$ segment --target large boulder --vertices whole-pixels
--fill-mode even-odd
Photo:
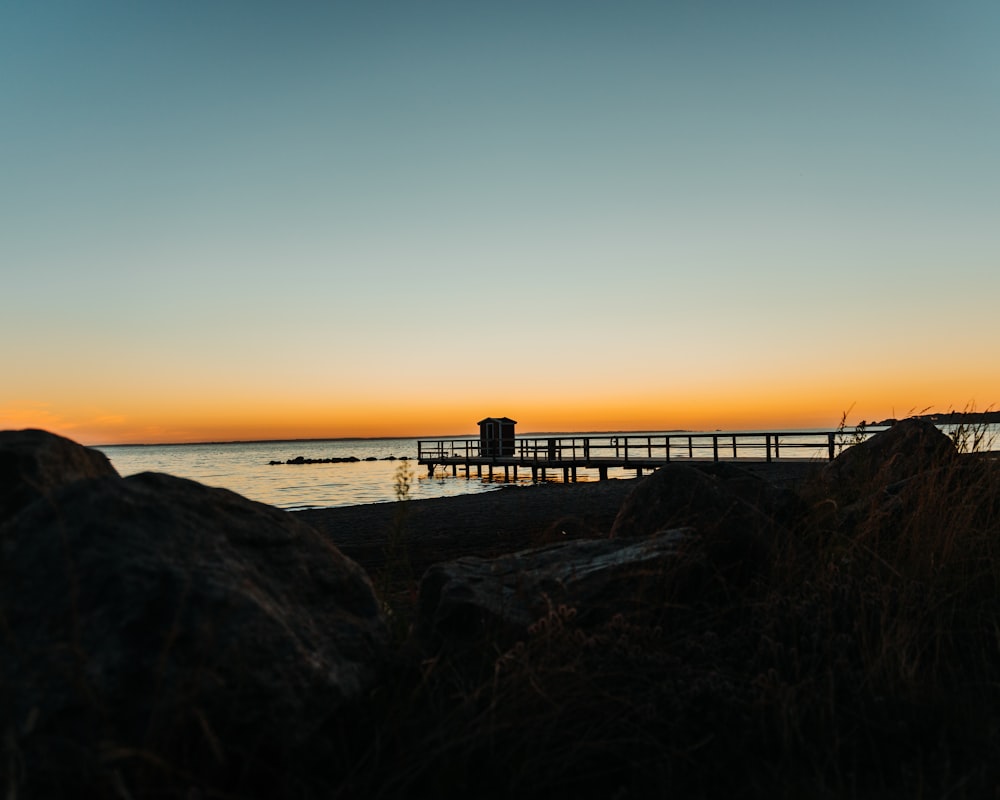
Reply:
[[[610,530],[613,538],[647,536],[665,528],[690,525],[705,533],[716,529],[737,526],[761,529],[769,528],[790,492],[777,490],[761,478],[737,466],[721,463],[697,467],[672,462],[658,469],[639,482],[625,499]]]
[[[36,429],[0,431],[0,522],[31,503],[77,480],[86,478],[113,477],[117,474],[107,457],[99,451],[83,447],[69,439]]]
[[[888,429],[846,449],[832,461],[824,467],[819,476],[820,486],[839,504],[844,505],[916,476],[923,472],[953,465],[958,460],[958,452],[952,440],[931,422],[920,418],[910,418],[898,422]]]
[[[759,572],[767,563],[774,534],[780,527],[786,513],[782,499],[787,492],[778,492],[761,479],[734,467],[719,469],[704,469],[681,464],[670,464],[658,469],[638,483],[622,504],[611,530],[611,538],[640,538],[653,536],[659,531],[680,527],[692,527],[698,534],[686,547],[699,549],[699,558],[704,558],[729,579],[743,581]]]
[[[769,564],[770,542],[792,493],[775,489],[758,477],[732,465],[706,465],[705,469],[671,463],[639,482],[626,498],[607,538],[565,541],[490,559],[467,557],[434,565],[422,576],[414,636],[423,652],[489,653],[525,637],[531,625],[558,607],[572,608],[577,625],[599,625],[618,615],[660,623],[686,607],[710,605],[742,589]]]
[[[692,535],[690,529],[668,531],[640,540],[574,540],[526,550],[492,559],[465,557],[431,566],[420,582],[415,638],[423,652],[492,653],[526,636],[529,627],[557,606],[573,607],[580,624],[599,624],[620,613],[640,615],[659,612],[684,543]]]
[[[287,513],[228,492],[164,474],[146,473],[123,479],[109,476],[72,481],[0,524],[0,637],[3,643],[0,694],[9,753],[16,753],[27,796],[144,795],[157,786],[170,795],[188,786],[214,787],[243,797],[277,794],[293,780],[301,758],[313,758],[324,737],[316,734],[373,687],[387,652],[387,630],[368,576],[312,528]]]

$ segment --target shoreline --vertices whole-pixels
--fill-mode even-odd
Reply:
[[[431,565],[467,556],[491,558],[553,542],[579,538],[597,538],[607,536],[624,499],[643,478],[632,477],[570,483],[511,484],[494,491],[435,498],[289,511],[328,537],[338,549],[374,576],[385,562],[384,548],[395,525],[401,525],[414,578],[418,579]],[[822,465],[817,462],[775,462],[740,465],[748,472],[781,487],[797,483]]]
[[[390,532],[400,524],[416,579],[433,564],[466,556],[494,557],[563,538],[577,538],[607,534],[622,502],[639,480],[634,478],[564,484],[558,483],[506,486],[494,491],[442,497],[288,512],[320,531],[343,553],[374,575],[384,563],[384,551]]]

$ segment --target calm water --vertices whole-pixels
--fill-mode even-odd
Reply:
[[[355,439],[167,445],[118,445],[97,447],[108,456],[119,473],[124,476],[152,470],[192,479],[207,485],[229,489],[254,500],[287,509],[330,507],[394,501],[399,470],[409,473],[411,498],[417,499],[460,495],[501,489],[505,484],[502,470],[494,472],[494,478],[467,476],[461,470],[457,478],[440,466],[433,476],[416,463],[419,439]],[[283,462],[301,456],[309,460],[353,456],[363,460],[358,463],[305,464],[271,464],[272,460]],[[597,434],[539,433],[529,437],[583,437]],[[795,452],[795,457],[824,458],[824,447],[814,451]],[[632,478],[635,472],[611,468],[610,478]],[[579,470],[577,479],[582,481],[599,479],[595,471]],[[524,469],[518,471],[518,484],[530,484],[530,470]],[[996,447],[997,426],[990,426],[992,435],[990,450]],[[561,481],[561,470],[549,471],[550,481]],[[630,439],[645,433],[628,432]]]
[[[451,496],[501,489],[504,485],[502,470],[491,479],[460,475],[456,478],[439,467],[435,476],[428,476],[427,468],[416,464],[418,439],[313,440],[309,441],[165,445],[113,445],[96,447],[109,457],[117,471],[124,476],[146,471],[156,471],[196,480],[206,485],[230,489],[251,499],[288,509],[341,506],[395,501],[398,470],[408,470],[410,475],[410,497],[415,499]],[[271,461],[286,461],[299,456],[310,460],[353,456],[363,460],[358,463],[305,464],[270,464]],[[531,483],[530,471],[520,470],[517,483]],[[580,472],[578,480],[597,479]],[[370,456],[380,460],[363,461]],[[383,460],[393,456],[398,460]]]

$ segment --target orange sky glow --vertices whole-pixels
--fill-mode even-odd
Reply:
[[[952,397],[943,383],[920,376],[900,386],[840,386],[833,381],[796,392],[792,386],[716,387],[700,396],[693,392],[663,390],[657,396],[630,398],[596,391],[588,399],[586,392],[574,391],[573,398],[517,396],[515,391],[483,392],[469,398],[459,391],[430,396],[424,391],[411,396],[401,391],[388,398],[365,398],[353,403],[328,399],[272,398],[264,402],[228,397],[185,402],[176,397],[162,403],[150,398],[131,398],[132,405],[119,403],[113,406],[45,402],[0,406],[0,429],[43,428],[86,444],[151,443],[359,437],[474,436],[478,419],[487,416],[510,416],[518,421],[518,433],[637,430],[735,430],[835,428],[846,412],[848,424],[916,414],[954,410],[992,410],[993,405],[977,402],[979,396],[1000,396],[1000,384],[986,380],[969,380],[970,397]]]
[[[623,12],[607,3],[491,4],[487,14],[476,3],[298,4],[294,15],[274,5],[221,3],[122,4],[121,14],[68,2],[0,7],[0,98],[0,192],[0,429],[43,428],[91,445],[350,437],[473,436],[482,416],[510,416],[519,432],[835,428],[846,411],[849,423],[1000,404],[996,311],[1000,288],[997,5],[897,2],[878,4],[736,3],[638,3]]]

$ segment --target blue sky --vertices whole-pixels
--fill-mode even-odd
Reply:
[[[8,377],[0,401],[0,427],[39,425],[92,441],[307,435],[461,432],[485,415],[511,415],[539,429],[833,424],[852,402],[861,418],[996,402],[1000,381],[992,364],[998,332],[994,312],[1000,284],[1000,6],[986,2],[262,3],[13,2],[0,7],[0,256],[4,285],[0,340]]]

